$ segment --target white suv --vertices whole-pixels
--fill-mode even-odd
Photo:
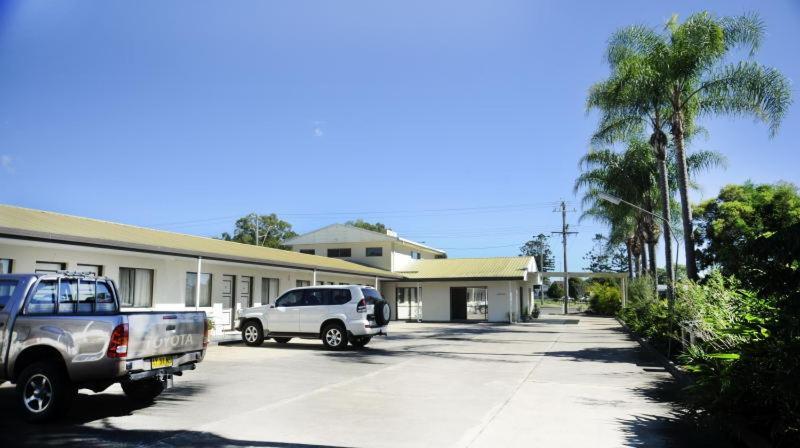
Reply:
[[[252,346],[260,345],[266,339],[271,338],[280,343],[287,343],[294,337],[310,339],[321,339],[325,346],[331,349],[344,349],[349,341],[355,348],[362,348],[376,335],[386,335],[388,323],[391,317],[391,308],[375,288],[354,285],[326,286],[306,287],[291,289],[275,300],[274,304],[244,309],[240,312],[236,329],[242,331],[242,338],[245,343]]]

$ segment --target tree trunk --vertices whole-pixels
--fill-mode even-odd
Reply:
[[[651,274],[655,277],[657,277],[656,262],[656,241],[648,241],[647,246],[648,250],[649,264],[649,270]],[[655,282],[657,286],[657,278]]]
[[[631,248],[632,244],[630,239],[629,238],[626,242],[626,247],[627,263],[629,278],[633,279],[634,275],[633,268],[633,263],[632,250]]]
[[[648,274],[648,268],[649,266],[648,261],[647,246],[645,238],[641,238],[640,243],[642,248],[641,252],[642,274],[644,275]]]
[[[698,279],[697,269],[694,250],[694,245],[692,223],[692,213],[688,195],[688,175],[686,157],[684,143],[683,115],[679,111],[674,117],[671,126],[672,135],[675,141],[677,160],[678,184],[681,202],[682,219],[683,227],[687,275],[689,279],[694,280]]]
[[[659,187],[661,197],[662,217],[664,224],[662,233],[664,241],[665,253],[665,266],[667,293],[670,309],[672,309],[674,294],[674,280],[675,278],[672,255],[672,234],[670,225],[671,221],[670,212],[670,198],[668,184],[666,158],[666,146],[663,146],[663,151],[658,154]]]

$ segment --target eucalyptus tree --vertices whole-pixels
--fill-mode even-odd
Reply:
[[[764,24],[756,14],[717,18],[705,11],[688,17],[682,24],[674,17],[667,23],[664,32],[659,33],[647,27],[637,26],[622,29],[613,36],[609,47],[608,58],[614,72],[611,79],[618,82],[599,86],[601,102],[593,103],[590,93],[590,107],[613,106],[608,117],[604,117],[598,135],[603,136],[603,124],[614,124],[609,136],[632,125],[639,126],[647,120],[659,119],[659,130],[663,131],[666,119],[676,152],[678,189],[680,197],[688,277],[697,279],[692,226],[692,214],[688,196],[689,184],[686,147],[686,137],[692,132],[696,117],[722,115],[751,116],[768,124],[771,137],[775,134],[791,102],[791,90],[789,82],[778,70],[759,64],[751,59],[759,48],[764,35]],[[732,56],[740,49],[748,50],[747,58],[734,61]],[[655,145],[667,143],[665,137],[654,131]],[[630,83],[620,86],[619,81]]]

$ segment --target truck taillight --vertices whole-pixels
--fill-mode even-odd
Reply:
[[[204,349],[208,346],[209,342],[209,332],[211,324],[211,323],[210,319],[205,319],[204,322],[204,328],[203,345]]]
[[[128,348],[128,340],[129,338],[128,325],[127,323],[121,324],[115,327],[111,335],[111,336],[107,352],[107,356],[111,358],[123,358],[127,356]]]
[[[366,312],[366,300],[364,299],[362,299],[358,302],[357,307],[357,312],[360,313]]]

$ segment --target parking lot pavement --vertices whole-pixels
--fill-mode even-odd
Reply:
[[[389,338],[374,338],[366,350],[329,352],[317,341],[294,341],[286,346],[267,341],[259,348],[239,344],[212,346],[199,369],[175,379],[176,387],[163,394],[155,404],[141,408],[130,405],[117,385],[98,395],[82,391],[67,419],[57,424],[34,426],[21,422],[12,402],[13,389],[7,384],[0,387],[0,446],[30,445],[135,446],[401,447],[630,446],[718,446],[719,438],[702,433],[677,418],[674,407],[664,396],[675,387],[668,373],[648,359],[612,318],[547,315],[535,323],[514,325],[391,323]]]

